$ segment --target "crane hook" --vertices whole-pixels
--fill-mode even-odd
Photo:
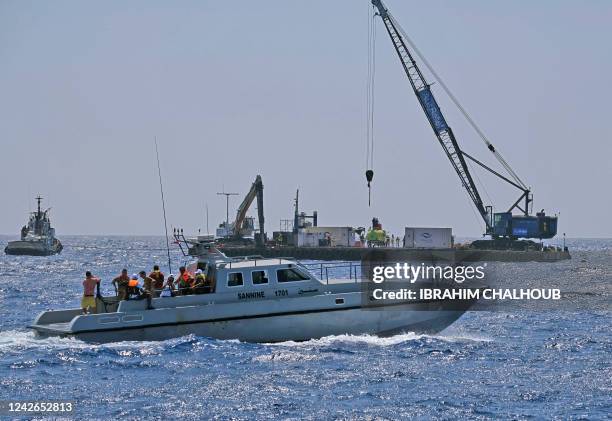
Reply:
[[[366,176],[367,183],[368,189],[368,204],[370,207],[371,203],[371,181],[372,183],[374,173],[373,170],[367,170],[365,174]]]

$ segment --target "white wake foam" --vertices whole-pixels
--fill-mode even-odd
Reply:
[[[160,342],[154,341],[129,341],[100,344],[92,344],[73,338],[48,337],[43,339],[35,337],[33,331],[11,330],[0,331],[0,353],[37,349],[85,351],[110,350],[141,353],[142,354],[154,354],[163,352],[170,347],[174,347],[187,342],[193,342],[201,338],[190,335]],[[301,342],[289,341],[269,344],[265,346],[300,348],[307,347],[323,347],[336,346],[340,344],[364,344],[370,346],[386,347],[426,339],[438,340],[448,342],[493,342],[492,338],[465,332],[450,330],[441,334],[435,335],[429,335],[410,333],[400,334],[389,337],[380,337],[372,335],[335,335]],[[213,340],[207,345],[220,346],[234,346],[240,342],[236,340]]]
[[[185,342],[189,342],[194,340],[194,336],[188,336],[177,338],[162,342],[148,341],[129,341],[100,344],[92,344],[73,338],[47,337],[49,338],[36,338],[32,331],[9,330],[7,331],[0,331],[0,353],[15,351],[22,351],[31,349],[68,350],[87,350],[92,351],[107,349],[119,351],[136,352],[143,354],[153,354],[162,352],[170,346],[175,346]]]
[[[296,347],[325,347],[342,343],[355,344],[363,344],[383,347],[394,346],[399,344],[421,340],[423,338],[448,342],[491,342],[493,339],[482,336],[461,332],[444,333],[435,335],[417,334],[410,332],[387,337],[380,337],[372,335],[334,335],[302,342],[288,341],[270,344],[268,344],[273,346]]]

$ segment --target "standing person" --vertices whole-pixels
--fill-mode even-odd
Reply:
[[[153,309],[152,304],[151,306],[152,298],[154,295],[154,283],[155,283],[154,279],[148,276],[144,270],[139,272],[139,276],[143,279],[145,297],[147,300],[147,310]]]
[[[118,298],[120,301],[127,299],[128,286],[130,279],[128,272],[126,268],[121,270],[121,274],[113,279],[112,283],[117,289]]]
[[[399,234],[396,238],[396,247],[399,248],[400,240]]]
[[[83,282],[83,297],[81,301],[81,306],[83,314],[90,314],[91,312],[95,313],[96,303],[94,296],[95,291],[97,286],[99,295],[100,278],[94,277],[90,271],[87,271],[85,280]]]
[[[393,233],[391,236],[391,247],[393,247],[395,242],[395,237]]]
[[[154,280],[154,297],[158,297],[164,285],[164,273],[160,271],[160,269],[158,265],[154,265],[153,267],[153,271],[148,276]]]

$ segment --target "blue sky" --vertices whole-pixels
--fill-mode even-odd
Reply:
[[[53,220],[59,234],[162,234],[162,222],[153,139],[158,136],[170,223],[192,232],[204,226],[204,206],[209,203],[211,230],[225,218],[225,200],[215,194],[223,188],[245,194],[257,173],[263,176],[268,232],[278,229],[280,219],[291,217],[294,192],[299,186],[304,211],[318,210],[320,225],[366,226],[374,215],[394,233],[406,226],[451,226],[458,235],[480,235],[483,227],[420,109],[380,21],[377,25],[376,123],[373,206],[368,208],[365,169],[367,23],[371,10],[366,0],[304,1],[165,1],[43,2],[1,0],[0,7],[0,189],[3,204],[0,233],[16,235],[36,194],[41,193],[53,208]],[[560,231],[572,236],[612,237],[609,215],[612,147],[609,132],[612,62],[611,31],[612,3],[607,1],[387,1],[387,6],[509,162],[534,191],[535,208],[561,214]],[[435,84],[433,89],[463,149],[493,164],[488,152]],[[516,194],[479,171],[485,203],[491,201],[501,210],[513,202]]]

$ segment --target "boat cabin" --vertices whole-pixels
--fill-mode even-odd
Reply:
[[[306,268],[292,260],[280,259],[245,258],[227,260],[219,262],[200,261],[197,267],[203,271],[207,279],[211,279],[214,286],[212,293],[227,295],[232,294],[234,298],[239,300],[274,297],[298,295],[310,290],[317,289],[321,286],[321,282],[310,273]]]

